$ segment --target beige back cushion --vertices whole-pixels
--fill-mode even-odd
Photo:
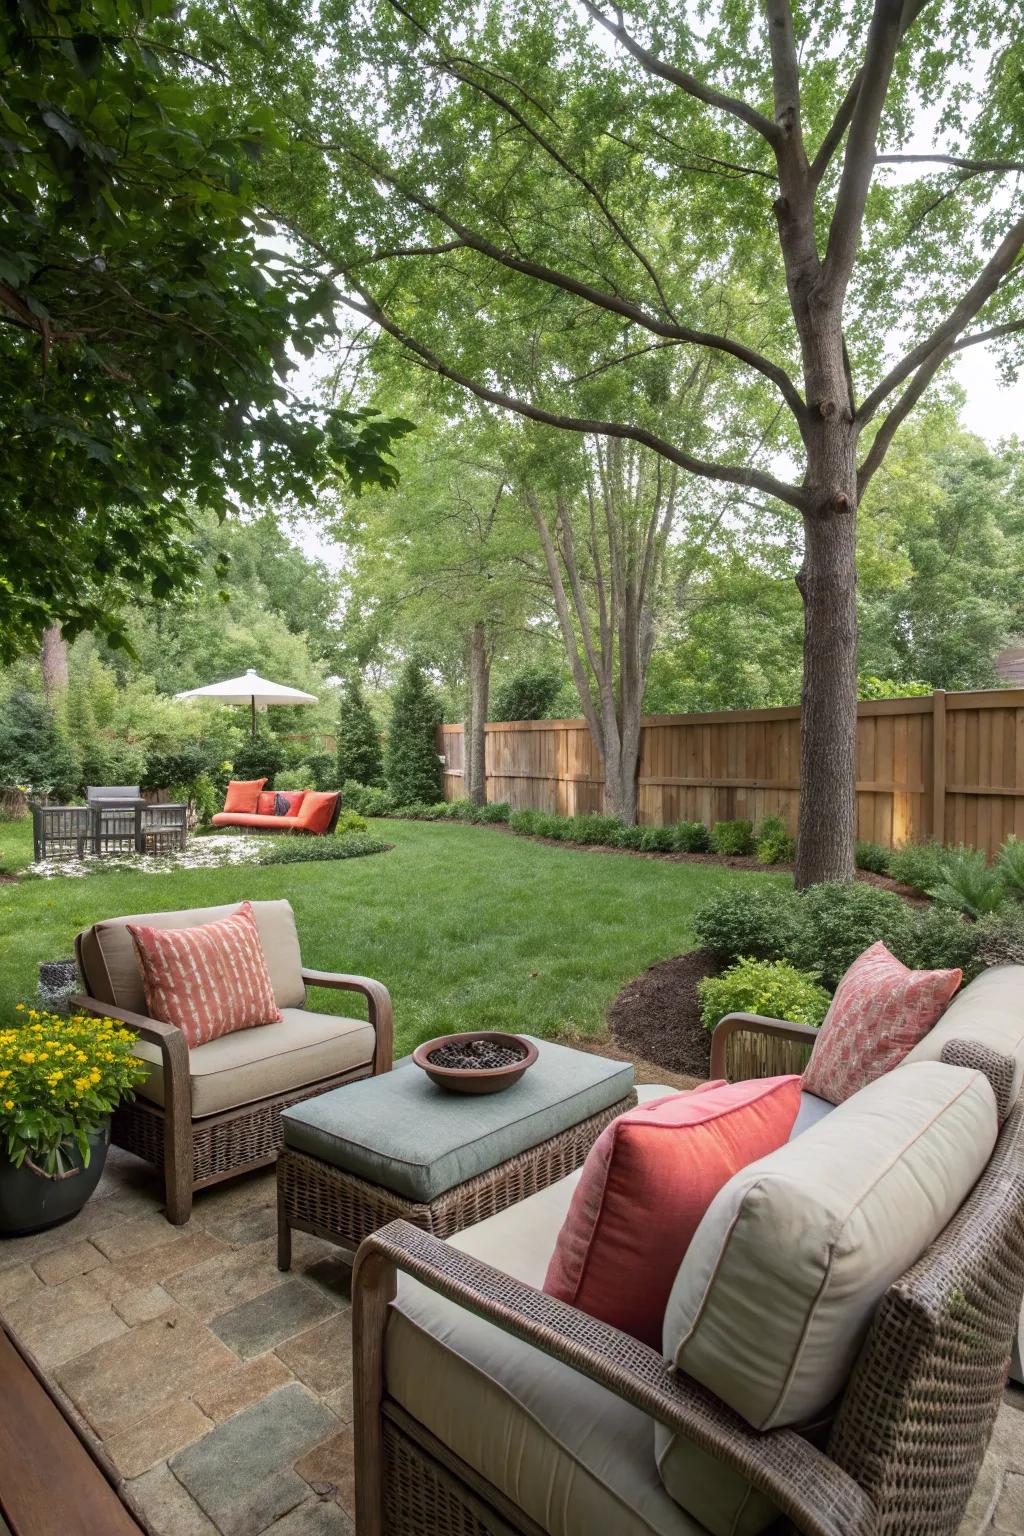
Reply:
[[[997,1052],[1015,1059],[1016,1070],[1011,1103],[1019,1096],[1024,1075],[1024,966],[1008,965],[995,967],[984,971],[955,997],[938,1022],[905,1058],[903,1065],[939,1059],[944,1046],[953,1039],[977,1040]]]
[[[80,960],[88,993],[100,1001],[141,1014],[147,1012],[142,977],[134,943],[126,925],[131,923],[171,929],[189,928],[217,921],[237,911],[240,902],[220,906],[126,916],[100,921],[80,936]],[[305,1000],[298,936],[293,912],[287,900],[253,901],[252,907],[278,1008],[301,1007]]]
[[[950,1220],[984,1169],[996,1141],[998,1127],[994,1093],[984,1074],[968,1068],[928,1062],[899,1068],[864,1088],[795,1140],[740,1172],[719,1192],[702,1221],[683,1260],[668,1305],[664,1327],[664,1353],[759,1429],[807,1423],[827,1409],[843,1388],[877,1304],[888,1287],[914,1263]]]

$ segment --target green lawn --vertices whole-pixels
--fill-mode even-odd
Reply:
[[[176,872],[166,875],[112,874],[0,884],[0,1017],[35,992],[37,961],[70,955],[75,931],[108,915],[286,896],[296,913],[304,961],[314,967],[368,974],[386,982],[395,1000],[396,1043],[402,1052],[434,1034],[474,1027],[499,1027],[551,1036],[565,1030],[592,1033],[601,1029],[605,1010],[625,982],[655,962],[691,946],[690,916],[707,896],[728,882],[770,879],[713,866],[555,848],[488,828],[389,821],[374,825],[396,847],[386,854],[334,863]],[[15,868],[31,859],[30,823],[0,825],[0,867]],[[320,994],[317,1005],[343,1013],[347,1005],[337,994]]]

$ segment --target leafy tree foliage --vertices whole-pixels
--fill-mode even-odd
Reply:
[[[354,780],[362,785],[375,786],[382,784],[382,759],[380,737],[377,726],[358,677],[354,677],[343,689],[339,711],[337,758],[338,782],[343,784],[346,780]]]
[[[548,716],[552,706],[563,690],[564,680],[562,675],[553,669],[535,666],[523,668],[510,676],[492,692],[490,717],[496,721],[539,720]]]
[[[355,487],[395,480],[387,450],[407,426],[365,410],[303,408],[288,392],[289,350],[308,357],[335,326],[327,280],[263,242],[275,231],[253,211],[249,170],[278,138],[273,107],[236,109],[230,89],[187,50],[171,0],[12,0],[0,22],[0,75],[5,222],[0,261],[0,491],[5,533],[0,542],[0,659],[34,647],[46,626],[59,619],[68,638],[88,627],[124,643],[123,605],[140,593],[162,599],[189,582],[197,570],[190,502],[224,515],[235,505],[277,497],[306,501],[329,472],[344,474]]]
[[[419,802],[436,803],[441,797],[442,776],[436,737],[440,714],[437,698],[420,664],[411,658],[404,666],[392,697],[392,710],[385,757],[385,775],[387,786],[398,806]]]
[[[48,793],[62,800],[72,793],[78,778],[78,765],[59,728],[53,712],[40,696],[24,688],[15,688],[0,703],[0,787],[27,786],[37,794]]]

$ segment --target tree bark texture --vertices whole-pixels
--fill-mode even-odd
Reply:
[[[48,702],[53,704],[58,696],[68,687],[69,675],[67,647],[62,635],[60,624],[56,623],[44,629],[41,642],[40,657],[43,691]]]
[[[478,619],[470,630],[469,657],[469,708],[465,732],[465,778],[467,796],[476,805],[486,804],[486,725],[489,701],[489,679],[491,662],[487,644],[485,624]]]

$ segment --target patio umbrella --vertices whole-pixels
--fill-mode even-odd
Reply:
[[[250,704],[253,739],[257,736],[256,715],[257,707],[309,704],[319,702],[316,696],[291,687],[269,681],[259,676],[254,669],[249,669],[244,675],[176,694],[176,699],[207,698],[230,704]]]

